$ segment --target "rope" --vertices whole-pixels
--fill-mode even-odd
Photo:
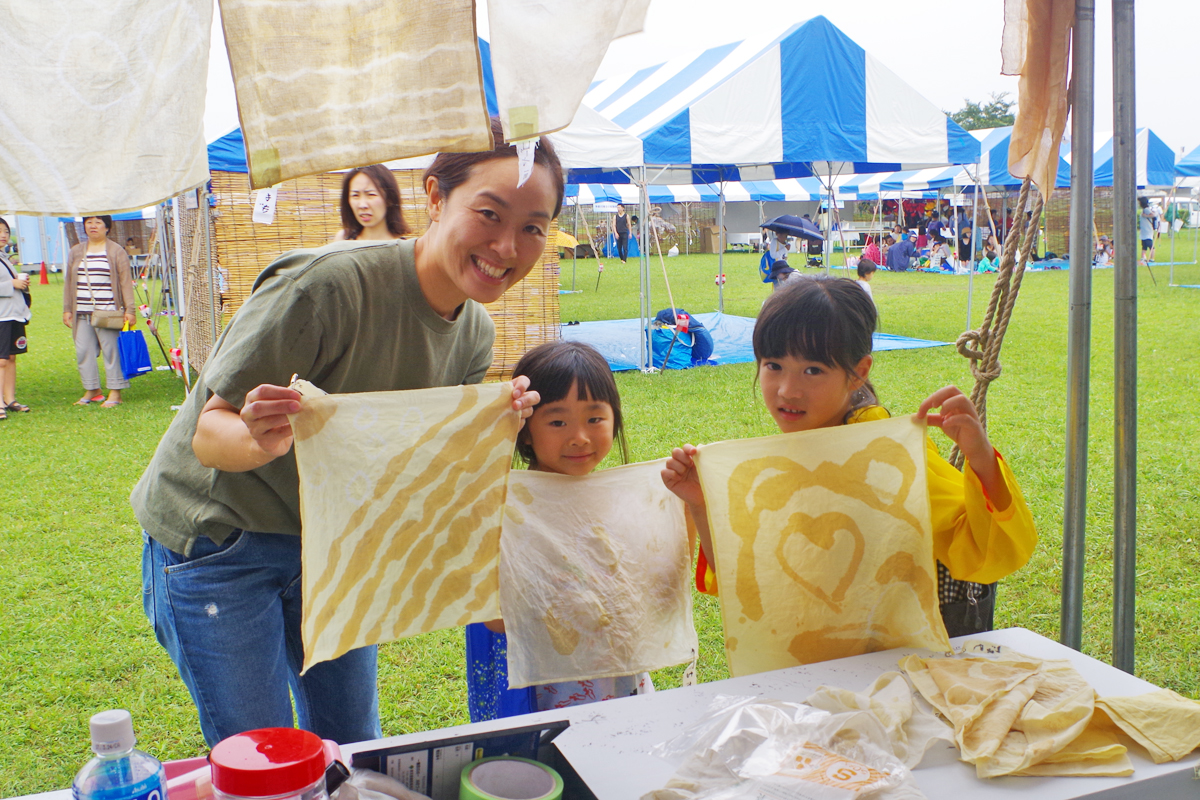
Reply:
[[[970,360],[970,368],[975,380],[971,396],[985,430],[987,426],[986,396],[989,385],[1000,376],[1002,370],[999,355],[1023,277],[1034,244],[1044,205],[1044,199],[1039,193],[1032,216],[1027,217],[1021,225],[1014,225],[1007,234],[1003,253],[987,311],[981,325],[960,335],[956,343],[959,353]],[[1021,187],[1017,207],[1023,210],[1027,205],[1031,182],[1027,177]],[[956,445],[951,452],[950,462],[959,469],[963,468],[964,458]]]

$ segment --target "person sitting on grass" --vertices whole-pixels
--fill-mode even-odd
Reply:
[[[930,253],[929,269],[948,271],[952,270],[951,263],[951,255],[950,250],[945,238],[939,235],[934,240]]]
[[[932,513],[933,555],[946,569],[939,569],[938,594],[946,627],[951,637],[990,629],[995,595],[959,597],[964,581],[990,585],[1027,564],[1038,539],[1031,512],[1010,469],[987,436],[972,401],[953,385],[933,391],[918,407],[917,417],[948,436],[966,457],[961,473],[942,458],[932,440],[926,439],[928,494]],[[852,281],[814,276],[800,279],[770,296],[759,313],[752,338],[762,402],[783,434],[889,418],[870,381],[872,337],[878,323],[875,305]],[[711,536],[704,494],[695,464],[697,448],[689,443],[673,450],[661,473],[665,486],[683,500],[700,537],[701,549],[697,559],[697,586],[707,593],[716,594]]]
[[[877,269],[876,263],[870,259],[862,258],[859,262],[857,268],[858,280],[855,282],[873,299],[873,293],[869,283]]]
[[[916,251],[912,243],[909,239],[898,240],[893,234],[884,239],[889,246],[887,250],[887,265],[890,270],[899,272],[906,271],[912,266],[916,256]]]

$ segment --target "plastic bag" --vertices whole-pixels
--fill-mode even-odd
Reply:
[[[875,717],[865,711],[831,714],[799,703],[723,696],[716,698],[707,715],[675,738],[656,747],[652,753],[677,764],[677,772],[664,788],[647,794],[641,800],[725,800],[729,798],[760,798],[764,800],[913,800],[924,798],[907,767],[891,754],[887,732]]]

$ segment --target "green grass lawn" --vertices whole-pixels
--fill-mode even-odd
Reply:
[[[126,499],[183,396],[183,386],[170,373],[156,372],[135,381],[117,410],[71,406],[81,392],[68,331],[61,324],[60,285],[35,286],[30,354],[19,358],[18,398],[35,409],[0,424],[0,456],[6,481],[0,497],[0,581],[7,589],[0,624],[0,715],[6,722],[0,741],[0,793],[8,795],[62,788],[88,757],[87,717],[100,709],[122,707],[132,710],[141,746],[166,760],[204,753],[196,716],[185,688],[145,620],[140,603],[141,535]],[[1200,290],[1167,288],[1167,267],[1156,267],[1157,287],[1139,272],[1139,527],[1137,672],[1142,678],[1199,697],[1196,569],[1200,560],[1200,469],[1194,457],[1200,424],[1189,412],[1198,384]],[[1042,541],[1030,565],[1002,583],[997,625],[1021,625],[1053,638],[1058,635],[1067,317],[1067,273],[1035,273],[1028,275],[1002,353],[1004,373],[989,391],[990,435],[1014,468],[1037,521]],[[775,432],[753,385],[751,364],[652,374],[619,374],[633,459],[659,458],[673,446]],[[1112,270],[1094,274],[1092,398],[1084,651],[1105,661],[1110,657],[1113,399]],[[385,735],[467,722],[461,633],[454,629],[381,647],[380,688]],[[873,283],[884,332],[953,342],[966,322],[967,278],[880,272]],[[911,413],[929,392],[950,382],[969,389],[968,364],[952,348],[878,353],[873,378],[884,403],[895,414]],[[578,261],[576,283],[581,293],[561,296],[563,320],[588,320],[637,316],[637,266],[608,261],[597,291],[595,260]],[[667,259],[674,301],[696,314],[716,310],[715,255]],[[752,254],[726,255],[725,311],[752,317],[767,294]],[[725,677],[718,606],[709,598],[697,597],[701,681]],[[652,308],[669,305],[658,259],[652,261]],[[974,281],[974,320],[982,316],[992,284],[987,276]],[[1200,266],[1176,267],[1176,282],[1200,284]],[[658,686],[676,685],[679,669],[656,674]],[[563,284],[570,285],[571,263],[563,262]],[[155,364],[163,361],[151,342]]]

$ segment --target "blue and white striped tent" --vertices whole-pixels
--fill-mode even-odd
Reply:
[[[1008,157],[1011,140],[1012,126],[996,128],[972,131],[972,134],[979,138],[981,146],[981,156],[979,164],[979,182],[985,186],[1020,188],[1022,180],[1011,175],[1008,169]],[[1070,163],[1060,154],[1055,181],[1056,187],[1070,187]],[[976,170],[972,167],[965,170],[973,175]],[[1064,149],[1069,153],[1069,144]],[[971,183],[969,178],[966,183]]]
[[[644,141],[646,164],[694,166],[702,180],[806,177],[815,174],[892,171],[937,165],[975,163],[980,153],[978,141],[826,19],[818,16],[775,37],[765,36],[717,47],[593,84],[583,101]],[[768,166],[769,171],[738,169],[751,165]],[[596,178],[623,182],[619,175]]]
[[[1167,145],[1150,128],[1139,128],[1136,134],[1136,180],[1137,188],[1157,187],[1170,187],[1174,185],[1176,173],[1175,157],[1172,148]],[[1113,187],[1113,141],[1111,137],[1096,150],[1094,158],[1094,186]]]
[[[1176,163],[1176,175],[1182,177],[1200,177],[1200,146],[1185,156]]]
[[[725,202],[816,202],[828,199],[830,192],[815,178],[758,181],[725,182],[723,186]],[[566,188],[566,201],[568,205],[590,205],[600,202],[612,202],[635,206],[639,201],[638,188],[632,184],[596,184],[568,184]],[[648,189],[648,201],[653,204],[692,202],[719,202],[720,188],[707,184],[685,184],[663,185],[649,184]],[[867,191],[854,191],[835,186],[835,197],[841,201],[869,201],[907,197],[936,197],[936,191],[923,191],[911,189],[880,190],[874,183]]]

